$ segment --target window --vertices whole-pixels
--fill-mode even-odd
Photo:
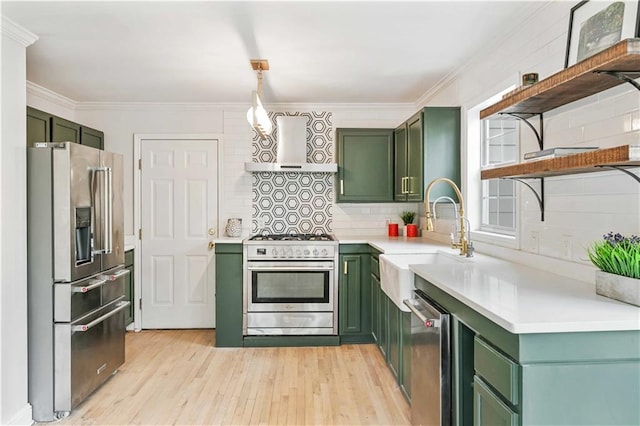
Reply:
[[[515,235],[516,221],[516,194],[515,181],[502,179],[490,179],[482,182],[482,222],[481,229],[491,232],[509,235]],[[483,168],[517,161],[519,141],[519,123],[514,119],[505,118],[501,119],[490,119],[482,121],[482,150],[481,155]]]

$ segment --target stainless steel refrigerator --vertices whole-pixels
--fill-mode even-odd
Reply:
[[[65,416],[114,373],[124,362],[125,311],[129,304],[124,298],[125,279],[129,272],[124,266],[123,183],[123,159],[120,155],[69,142],[57,143],[39,143],[28,149],[28,298],[29,398],[35,421],[51,421]]]

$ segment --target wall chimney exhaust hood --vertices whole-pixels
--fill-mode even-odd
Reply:
[[[278,116],[276,120],[278,132],[277,155],[277,163],[265,163],[249,162],[245,163],[245,171],[250,172],[316,172],[333,173],[337,172],[337,163],[311,163],[307,162],[306,141],[307,134],[306,129],[307,118],[298,116]]]

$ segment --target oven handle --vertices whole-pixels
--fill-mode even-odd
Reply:
[[[317,271],[334,270],[334,266],[333,262],[322,262],[312,265],[308,265],[304,266],[300,265],[282,264],[282,262],[264,262],[256,263],[248,262],[247,268],[250,271]]]

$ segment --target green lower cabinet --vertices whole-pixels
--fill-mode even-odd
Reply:
[[[388,328],[388,312],[389,300],[385,293],[380,289],[378,300],[378,308],[380,319],[380,326],[378,344],[379,348],[386,360],[388,359],[388,335],[389,337]]]
[[[399,383],[402,391],[407,399],[407,400],[411,401],[411,352],[412,354],[411,345],[411,312],[401,312],[401,357],[400,361],[401,369],[401,374],[399,377]]]
[[[127,275],[125,285],[125,300],[131,302],[125,314],[125,327],[134,322],[134,303],[135,299],[134,282],[134,250],[129,250],[125,252],[125,269],[128,269],[130,273]]]
[[[513,334],[422,278],[415,276],[415,286],[423,291],[452,315],[452,372],[453,424],[459,426],[471,424],[468,417],[471,410],[474,425],[541,425],[568,426],[588,424],[595,425],[640,425],[640,330]]]
[[[394,376],[397,380],[401,377],[400,372],[400,343],[401,339],[400,320],[400,311],[396,305],[392,301],[388,299],[388,313],[387,317],[388,323],[388,340],[387,361]]]
[[[216,295],[215,310],[216,324],[215,347],[243,347],[242,319],[243,271],[242,244],[235,244],[217,243],[215,247],[215,259]]]
[[[519,422],[518,414],[514,412],[496,395],[489,388],[481,379],[475,376],[474,383],[474,426],[518,426]]]
[[[380,337],[380,321],[379,304],[378,300],[380,296],[381,291],[379,278],[373,274],[371,274],[371,303],[370,301],[371,311],[372,337],[377,344]]]
[[[345,343],[369,343],[373,342],[371,326],[371,310],[369,303],[371,299],[370,258],[368,246],[354,245],[340,245],[339,281],[338,296],[339,301],[338,314],[340,342]],[[357,250],[361,250],[361,253],[352,253]]]

